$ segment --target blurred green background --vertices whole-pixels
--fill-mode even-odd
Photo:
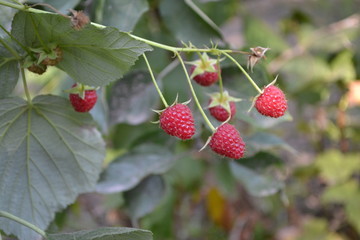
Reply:
[[[246,158],[234,161],[217,156],[207,149],[199,152],[210,133],[192,101],[189,106],[194,109],[198,132],[194,140],[181,142],[168,136],[150,121],[158,119],[150,109],[163,109],[152,84],[144,62],[140,59],[127,76],[99,91],[100,99],[92,113],[108,144],[108,154],[98,186],[98,192],[81,195],[76,202],[58,215],[50,228],[49,232],[72,231],[100,226],[131,226],[151,230],[156,240],[175,239],[187,240],[198,239],[262,240],[266,239],[289,240],[355,240],[360,239],[360,65],[360,0],[301,0],[297,1],[275,0],[88,0],[43,0],[38,2],[48,3],[67,15],[69,8],[85,11],[93,22],[115,27],[150,40],[173,46],[191,43],[200,48],[216,43],[219,48],[247,51],[252,47],[260,46],[272,48],[250,74],[260,87],[267,85],[278,75],[277,83],[287,95],[289,107],[288,113],[280,119],[265,118],[253,111],[247,112],[256,93],[241,72],[229,61],[221,62],[224,85],[231,95],[243,99],[237,106],[237,117],[232,122],[238,128],[247,144]],[[147,56],[168,102],[172,102],[178,93],[180,102],[188,100],[191,96],[182,68],[171,53],[161,49],[155,49]],[[52,68],[42,77],[28,73],[32,95],[49,93],[67,96],[63,91],[74,83],[65,74],[56,68]],[[203,106],[207,104],[207,93],[216,91],[218,87],[204,88],[194,86]],[[0,22],[9,27],[13,12],[3,7],[0,17]],[[242,65],[246,67],[247,55],[234,55]],[[188,61],[197,58],[196,54],[183,54]],[[22,88],[19,84],[13,95],[22,94]]]

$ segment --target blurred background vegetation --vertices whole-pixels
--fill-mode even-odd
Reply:
[[[157,120],[157,116],[149,110],[162,108],[143,61],[139,60],[130,73],[122,79],[99,91],[101,99],[91,113],[98,123],[108,144],[108,152],[97,193],[84,194],[72,205],[58,215],[50,228],[51,232],[80,230],[100,226],[130,226],[152,230],[155,239],[200,239],[261,240],[266,239],[289,240],[360,240],[360,79],[360,0],[137,0],[43,0],[35,2],[48,3],[67,15],[70,8],[85,11],[93,22],[115,27],[147,39],[174,46],[190,42],[198,47],[211,46],[211,41],[221,48],[248,51],[252,47],[260,46],[272,48],[250,74],[262,88],[278,75],[278,85],[285,91],[289,105],[288,113],[280,119],[269,119],[261,116],[254,111],[247,112],[256,93],[241,72],[229,61],[222,62],[224,86],[232,96],[244,99],[237,107],[238,113],[233,121],[247,143],[246,158],[235,161],[218,157],[207,149],[198,153],[210,133],[192,102],[198,124],[195,140],[183,142],[169,137],[150,121]],[[168,102],[172,102],[178,93],[180,101],[187,101],[191,96],[181,68],[171,52],[155,49],[147,55]],[[72,86],[72,80],[56,68],[50,68],[46,75],[40,77],[30,74],[32,95],[50,93],[66,96],[63,90]],[[206,93],[217,91],[217,87],[205,88],[194,86],[204,107],[208,103]],[[12,12],[5,8],[1,10],[0,21],[9,27]],[[246,66],[247,56],[235,55],[242,65]],[[197,55],[185,54],[187,60],[193,60]],[[20,85],[13,94],[23,94]]]

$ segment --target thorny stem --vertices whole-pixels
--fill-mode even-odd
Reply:
[[[144,52],[143,56],[146,63],[148,69],[151,76],[151,78],[156,89],[163,103],[166,108],[168,107],[168,104],[165,99],[157,83],[151,68],[147,58]]]
[[[222,52],[223,54],[236,64],[243,73],[254,87],[261,95],[262,91],[257,85],[255,82],[245,70],[232,56],[225,52]]]
[[[200,103],[197,97],[194,89],[192,85],[191,80],[188,73],[183,60],[181,56],[178,52],[174,53],[176,54],[182,66],[188,82],[191,92],[197,106],[205,121],[210,128],[213,132],[216,130],[215,128],[209,120],[202,108]]]
[[[46,239],[47,239],[47,234],[42,230],[36,226],[30,223],[25,220],[15,216],[7,212],[3,211],[0,210],[0,217],[4,217],[19,223],[33,230],[38,233],[43,237]]]
[[[31,98],[27,83],[25,73],[25,71],[23,67],[21,67],[21,74],[24,88],[25,94],[29,104],[31,104],[32,101]]]

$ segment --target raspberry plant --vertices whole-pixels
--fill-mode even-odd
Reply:
[[[120,105],[110,102],[110,108],[124,107],[130,116],[133,110],[137,120],[141,117],[136,112],[137,108],[128,105],[145,106],[149,116],[153,107],[146,97],[148,92],[156,91],[162,102],[164,109],[154,110],[160,114],[154,123],[158,132],[161,128],[169,135],[177,137],[176,141],[186,140],[197,141],[203,145],[202,151],[221,161],[232,161],[246,156],[246,144],[235,124],[236,118],[235,103],[241,100],[236,96],[230,97],[223,76],[222,64],[226,61],[237,67],[249,82],[242,83],[253,87],[259,96],[247,101],[256,101],[255,105],[258,110],[260,98],[263,106],[274,99],[262,99],[268,88],[262,90],[237,59],[244,54],[248,59],[251,69],[264,55],[268,48],[257,47],[266,51],[246,53],[229,49],[223,49],[214,44],[200,49],[191,43],[176,47],[156,42],[116,28],[89,22],[88,18],[80,12],[73,11],[71,16],[39,10],[16,2],[0,1],[0,5],[18,10],[12,21],[11,30],[1,27],[6,36],[0,38],[0,73],[1,77],[0,114],[0,228],[6,235],[14,235],[20,239],[36,239],[43,238],[56,240],[65,238],[104,239],[108,236],[126,237],[133,239],[140,239],[132,236],[141,236],[141,239],[150,239],[150,231],[128,228],[106,228],[98,230],[77,232],[69,235],[59,234],[49,234],[44,231],[54,219],[56,213],[75,201],[79,194],[96,190],[101,193],[127,192],[126,196],[136,196],[141,189],[156,183],[164,185],[162,177],[150,176],[167,172],[171,167],[171,163],[154,169],[150,161],[145,169],[139,169],[136,182],[131,182],[131,175],[127,179],[122,160],[116,160],[107,168],[102,168],[106,150],[104,138],[105,132],[101,132],[93,118],[89,113],[98,99],[96,89],[101,88],[98,92],[107,94],[103,89],[111,87],[116,91],[122,83],[131,78],[131,83],[145,79],[145,83],[136,85],[119,95],[126,96]],[[181,67],[184,79],[175,79],[186,84],[192,96],[178,96],[188,98],[186,103],[177,103],[177,96],[169,96],[175,101],[169,105],[166,93],[160,85],[161,73],[156,77],[147,56],[149,51],[168,50],[177,60],[173,62]],[[69,96],[70,100],[54,94],[33,96],[29,88],[26,70],[39,74],[45,74],[53,66],[65,72],[72,80],[73,88],[63,89]],[[140,145],[121,157],[133,159],[132,165],[142,158],[149,159],[151,155],[172,159],[172,153],[156,145]],[[145,63],[148,73],[128,74],[131,68],[140,59]],[[202,105],[198,96],[203,93],[207,93],[210,85],[218,91],[210,95],[208,105]],[[19,77],[22,82],[25,98],[12,95]],[[280,99],[283,110],[274,109],[275,113],[271,117],[283,116],[287,103],[283,94]],[[220,122],[213,123],[206,113],[207,108]],[[132,100],[131,93],[140,91],[141,99]],[[111,120],[114,124],[122,121],[116,113]],[[280,183],[272,187],[276,193],[284,187]],[[145,214],[135,212],[131,217],[136,220]],[[125,172],[120,176],[111,169],[118,169]],[[194,81],[200,84],[201,88],[193,86]]]

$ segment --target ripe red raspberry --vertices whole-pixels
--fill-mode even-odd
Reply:
[[[286,110],[287,110],[287,101],[285,96],[281,89],[273,85],[269,85],[271,86],[266,87],[261,95],[257,98],[255,102],[255,106],[259,113],[263,115],[271,117],[276,118],[280,117],[284,115]]]
[[[204,86],[209,86],[218,81],[219,77],[217,70],[218,70],[218,66],[215,64],[212,66],[215,68],[216,72],[211,72],[205,71],[202,73],[194,76],[193,78],[199,85]],[[190,75],[192,74],[197,66],[191,66],[190,71]]]
[[[210,113],[213,117],[219,121],[223,122],[227,120],[229,117],[229,113],[225,108],[220,105],[216,105],[218,106],[210,107],[209,109]],[[230,106],[231,117],[235,116],[236,112],[236,107],[235,102],[229,102]],[[210,105],[212,101],[210,99],[209,104]]]
[[[240,135],[240,134],[234,126],[227,123],[225,123],[217,128],[216,132],[212,135],[210,142],[210,148],[215,152],[219,154],[230,158],[237,159],[243,157],[245,150],[245,144]]]
[[[85,90],[83,99],[80,97],[80,93],[70,93],[69,96],[70,101],[75,111],[80,112],[87,112],[91,110],[93,108],[97,101],[97,95],[96,90]],[[76,84],[74,84],[73,87],[76,87]]]
[[[190,139],[195,133],[195,128],[193,116],[189,107],[184,104],[179,103],[165,109],[160,116],[160,127],[167,133],[172,136],[178,137],[183,140]]]

